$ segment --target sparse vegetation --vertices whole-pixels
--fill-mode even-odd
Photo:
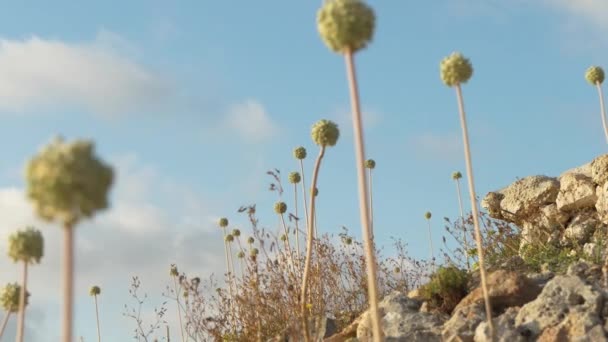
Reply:
[[[453,309],[468,292],[468,287],[469,276],[466,270],[460,269],[454,266],[446,266],[444,267],[439,267],[436,272],[432,275],[430,280],[427,284],[423,285],[420,289],[421,296],[427,301],[431,309],[437,310],[450,315]]]

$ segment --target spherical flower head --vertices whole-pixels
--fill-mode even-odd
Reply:
[[[460,53],[455,52],[441,61],[440,68],[441,79],[446,85],[450,87],[465,83],[470,79],[473,73],[473,67],[469,60]]]
[[[426,212],[425,214],[425,218],[428,220],[430,220],[432,216],[431,212]]]
[[[256,240],[252,237],[250,237],[247,239],[247,243],[249,244],[253,244],[255,241]]]
[[[256,248],[254,248],[250,250],[250,255],[255,257],[256,256],[259,254],[259,250]]]
[[[241,234],[240,230],[238,229],[233,229],[231,234],[235,237],[239,237]]]
[[[592,66],[587,69],[587,70],[585,74],[585,77],[588,82],[593,85],[600,84],[602,84],[604,80],[605,76],[604,72],[602,68],[598,66]]]
[[[365,161],[365,167],[369,169],[374,169],[376,165],[376,163],[373,159],[369,159]]]
[[[219,219],[218,223],[221,228],[223,228],[227,227],[229,223],[228,219],[223,217]]]
[[[344,243],[347,245],[351,245],[353,241],[351,237],[347,237],[344,239]]]
[[[457,180],[462,178],[462,176],[461,172],[457,171],[452,173],[452,179]]]
[[[240,250],[237,254],[237,256],[239,259],[243,259],[245,256],[245,252],[241,250],[241,252]]]
[[[290,183],[294,184],[298,184],[301,180],[301,178],[300,173],[296,172],[292,172],[288,175],[288,179]]]
[[[287,207],[286,203],[282,202],[277,202],[276,204],[275,202],[274,209],[275,213],[279,214],[283,214],[287,211]]]
[[[336,144],[339,137],[339,130],[337,124],[329,120],[324,119],[319,121],[312,126],[312,131],[311,133],[313,141],[318,145],[323,147],[332,146]]]
[[[280,236],[280,240],[283,242],[285,242],[287,240],[287,236],[284,234]]]
[[[296,148],[295,148],[293,152],[295,158],[299,160],[302,160],[306,158],[307,154],[307,152],[305,148],[301,146],[300,146]]]
[[[397,266],[394,270],[394,274],[395,273],[397,274],[401,272],[400,268],[398,267]]]
[[[229,243],[234,241],[234,239],[233,235],[229,234],[225,236],[225,241]]]
[[[90,296],[95,296],[100,295],[101,290],[99,286],[92,286],[89,291]]]
[[[16,313],[19,309],[19,302],[20,298],[21,286],[17,283],[8,283],[4,288],[0,289],[0,306],[7,312]],[[27,305],[30,294],[27,290],[26,295],[25,304]]]
[[[29,226],[26,230],[16,232],[9,236],[9,247],[8,256],[15,262],[22,261],[28,263],[39,263],[44,251],[44,241],[41,232]]]
[[[349,51],[353,53],[366,47],[373,37],[375,26],[375,15],[373,10],[361,0],[327,0],[317,14],[317,28],[325,44],[333,51],[337,53],[344,53]]]
[[[108,192],[113,182],[114,176],[113,169],[95,156],[93,143],[89,141],[77,140],[71,143],[64,142],[61,138],[57,138],[30,160],[26,168],[27,196],[34,204],[37,215],[47,221],[57,220],[67,226],[72,226],[82,219],[92,217],[95,212],[108,207]]]
[[[179,273],[176,265],[171,265],[170,272],[170,276],[173,276],[174,277],[179,275]]]
[[[317,189],[316,186],[312,192],[314,197],[317,197],[319,193],[318,187]]]

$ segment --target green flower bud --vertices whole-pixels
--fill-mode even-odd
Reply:
[[[318,188],[316,188],[311,192],[313,192],[313,196],[316,197],[318,196],[319,192]]]
[[[347,245],[351,245],[353,241],[351,237],[348,237],[344,239],[344,243]]]
[[[41,218],[47,221],[57,220],[67,226],[72,226],[82,219],[92,217],[95,212],[108,207],[108,193],[114,178],[113,170],[94,155],[94,144],[89,141],[78,140],[72,143],[67,143],[60,139],[56,139],[40,151],[40,153],[32,158],[26,167],[27,196],[34,203],[36,212]]]
[[[457,171],[452,173],[452,179],[457,180],[462,178],[462,176],[461,172]]]
[[[229,222],[227,218],[220,218],[218,223],[221,228],[224,228],[228,226]]]
[[[428,220],[430,220],[432,216],[431,212],[426,212],[425,214],[425,218]]]
[[[232,234],[234,237],[238,237],[242,234],[241,233],[239,229],[233,229]]]
[[[446,85],[451,87],[460,84],[466,83],[471,77],[473,73],[473,69],[472,65],[468,59],[458,52],[455,52],[442,60],[440,66],[440,70],[441,78]]]
[[[101,291],[99,286],[92,286],[89,291],[90,296],[93,296],[100,295],[100,293]]]
[[[295,148],[293,152],[295,158],[301,160],[305,159],[307,155],[307,152],[305,148],[301,146],[296,148]]]
[[[283,214],[287,211],[287,207],[286,203],[282,202],[276,202],[274,206],[274,211],[278,214]]]
[[[237,255],[238,258],[241,259],[245,257],[245,252],[241,250],[241,251],[238,252]]]
[[[376,165],[376,163],[373,159],[369,159],[365,161],[365,167],[369,169],[374,169]]]
[[[234,239],[233,235],[229,234],[225,236],[225,241],[230,243],[231,242],[235,241],[234,240]]]
[[[250,250],[250,255],[255,257],[256,256],[259,254],[259,250],[256,248],[254,248]]]
[[[337,124],[329,120],[324,119],[319,121],[312,126],[312,130],[311,134],[313,140],[317,145],[325,147],[329,146],[333,146],[336,144],[339,137],[339,130]]]
[[[280,240],[283,242],[287,241],[287,236],[284,234],[280,236]]]
[[[596,85],[597,83],[602,84],[604,80],[605,76],[604,72],[602,68],[598,66],[592,66],[587,69],[587,70],[585,74],[585,77],[588,82],[593,85]]]
[[[22,261],[28,263],[39,263],[43,255],[44,247],[43,237],[40,231],[36,230],[32,227],[29,227],[25,230],[14,233],[9,236],[9,247],[8,256],[15,262]]]
[[[297,184],[301,181],[301,177],[299,173],[297,172],[291,172],[288,176],[288,178],[289,182],[293,184]]]
[[[0,306],[7,312],[15,313],[19,310],[20,294],[21,290],[21,286],[17,283],[8,283],[4,288],[0,289]],[[25,304],[27,305],[30,294],[28,290],[26,293]]]
[[[190,295],[189,294],[187,290],[186,289],[183,293],[183,297],[186,298]]]
[[[467,251],[467,255],[471,257],[476,256],[478,251],[477,250],[476,248],[472,248]]]
[[[317,14],[317,28],[325,44],[333,51],[337,53],[344,53],[348,51],[355,52],[366,47],[373,37],[375,25],[375,16],[373,10],[361,0],[327,0]]]
[[[394,274],[395,273],[397,274],[401,272],[400,268],[398,267],[397,266],[394,270]]]
[[[171,265],[170,272],[170,276],[178,276],[179,274],[178,270],[176,265]]]
[[[255,241],[256,240],[252,237],[250,237],[247,239],[247,243],[249,244],[253,244]]]

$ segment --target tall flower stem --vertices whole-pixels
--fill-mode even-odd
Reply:
[[[373,185],[372,168],[368,168],[369,191],[368,189],[369,195],[369,200],[370,220],[370,236],[373,241],[374,239],[374,232],[373,228],[374,224],[373,211]]]
[[[427,219],[428,227],[429,239],[431,256],[431,260],[433,271],[435,270],[435,261],[433,243],[432,239],[431,224],[430,219]]]
[[[293,257],[292,249],[290,244],[287,226],[284,219],[284,215],[280,213],[280,219],[284,232],[286,238],[285,243],[286,251],[287,249],[288,256],[291,261],[292,265],[294,269],[294,275],[296,271],[295,261]]]
[[[474,180],[471,157],[470,148],[464,103],[460,84],[456,84],[456,90],[463,138],[469,191],[471,204],[471,208],[473,212],[473,217],[476,245],[477,243],[479,266],[482,290],[484,298],[486,315],[490,336],[494,337],[494,329],[492,319],[492,312],[487,285],[482,239],[480,229],[478,208],[476,202],[476,194],[474,184]]]
[[[601,83],[597,80],[596,85],[598,92],[600,103],[602,124],[603,126],[605,137],[608,144],[608,125],[606,121],[606,115],[604,103],[604,98]]]
[[[178,316],[178,320],[180,328],[181,337],[182,341],[183,342],[185,341],[184,334],[182,319],[181,315],[180,300],[179,301],[180,295],[180,291],[178,287],[178,281],[177,276],[174,275],[173,278],[174,278],[174,282],[176,297],[177,310]]]
[[[297,263],[299,269],[300,251],[299,231],[299,227],[298,220],[299,222],[298,211],[298,195],[297,184],[294,184],[294,198],[295,214],[296,218],[295,223],[296,251],[296,256],[298,261]]]
[[[307,224],[307,243],[305,264],[302,283],[300,300],[304,331],[305,339],[308,342],[310,341],[310,333],[308,328],[307,309],[306,305],[307,301],[308,278],[310,271],[310,266],[312,257],[313,241],[313,226],[315,210],[315,199],[314,192],[310,191],[310,208]],[[314,166],[312,178],[312,185],[311,189],[315,189],[321,162],[325,152],[325,147],[321,145],[320,150]]]
[[[96,312],[96,320],[97,328],[98,342],[101,342],[100,325],[99,319],[99,315],[98,304],[97,295],[94,295],[95,308]]]
[[[224,239],[223,238],[225,250],[226,265],[228,276],[229,293],[231,305],[232,308],[232,301],[233,297],[232,286],[231,276],[232,272],[230,260],[229,258],[228,243],[226,240],[226,236],[227,236],[225,228],[222,228]]]
[[[467,233],[464,217],[464,213],[462,199],[460,184],[459,178],[455,180],[456,184],[458,201],[459,205],[460,217],[462,226],[464,231],[463,238],[463,242],[465,250],[465,254],[467,269],[467,271],[470,271],[470,264],[468,252],[469,247],[467,239]]]
[[[73,297],[74,275],[74,226],[70,223],[66,223],[64,226],[64,237],[63,260],[63,295],[64,299],[63,308],[63,329],[62,334],[63,338],[63,342],[72,342],[73,332]]]
[[[25,325],[26,291],[28,271],[28,262],[24,261],[23,266],[23,275],[20,294],[19,305],[19,311],[17,331],[17,336],[16,341],[23,342],[24,338]]]
[[[356,165],[358,177],[359,199],[363,241],[365,247],[367,271],[368,289],[373,335],[374,342],[380,342],[382,339],[378,306],[376,275],[377,273],[374,246],[371,237],[371,232],[368,202],[368,198],[364,165],[365,156],[364,143],[364,138],[359,100],[358,90],[352,51],[348,49],[345,54],[352,109],[355,146],[356,154]]]
[[[303,162],[300,158],[301,181],[302,185],[302,192],[304,208],[304,214],[306,222],[306,226],[309,227],[309,222],[308,211],[306,193],[305,176],[304,171]]]
[[[3,321],[2,319],[2,324],[0,327],[0,338],[2,337],[6,327],[11,315],[11,313],[9,310],[4,317]]]

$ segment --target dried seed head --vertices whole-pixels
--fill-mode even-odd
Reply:
[[[329,120],[324,119],[315,123],[312,127],[311,135],[313,140],[317,145],[325,147],[329,146],[333,146],[336,144],[339,137],[339,130],[337,124]]]
[[[283,233],[280,237],[280,239],[283,243],[284,242],[287,240],[287,236],[284,234]]]
[[[288,179],[290,183],[294,184],[298,184],[301,180],[301,178],[300,173],[296,172],[292,172],[288,175]]]
[[[432,216],[431,212],[428,212],[428,210],[425,214],[425,218],[428,220],[430,220]]]
[[[255,257],[256,256],[259,254],[259,250],[256,248],[254,248],[250,250],[250,255]]]
[[[470,79],[473,73],[473,67],[469,60],[460,53],[456,52],[443,59],[440,64],[440,70],[441,78],[446,85],[450,87],[465,83]]]
[[[174,276],[174,277],[179,275],[179,273],[176,265],[171,265],[170,272],[170,276]]]
[[[295,158],[299,160],[302,160],[306,158],[307,154],[307,152],[305,148],[301,146],[300,146],[296,148],[295,148],[293,152]]]
[[[95,212],[108,207],[108,193],[114,178],[113,169],[95,156],[93,142],[81,140],[68,143],[58,138],[45,147],[35,156],[30,160],[26,168],[27,196],[34,204],[37,215],[47,221],[57,220],[67,226],[73,226],[82,219],[92,217]]]
[[[344,53],[348,51],[355,52],[366,47],[373,37],[375,25],[375,16],[373,10],[361,0],[327,0],[317,14],[317,28],[325,44],[333,51],[337,53]]]
[[[227,218],[224,217],[219,219],[218,223],[221,228],[224,228],[228,226],[229,222]]]
[[[347,245],[351,245],[353,241],[351,237],[347,237],[344,239],[344,243]]]
[[[376,165],[376,163],[373,159],[369,159],[365,161],[365,167],[369,169],[374,169]]]
[[[225,236],[225,241],[230,243],[231,242],[235,241],[234,240],[234,238],[232,234],[229,234]]]
[[[90,296],[93,296],[100,295],[100,293],[101,291],[99,286],[92,286],[89,291]]]
[[[0,306],[7,312],[14,313],[19,310],[19,302],[20,298],[21,286],[17,283],[8,283],[4,288],[0,289]],[[27,305],[30,294],[29,291],[26,291],[26,297],[25,304]]]
[[[233,229],[232,231],[232,235],[235,237],[239,237],[241,234],[240,230],[238,229]]]
[[[395,273],[397,274],[401,272],[400,268],[398,267],[397,266],[394,270],[394,274]]]
[[[452,179],[457,180],[462,178],[462,176],[461,172],[457,171],[452,173]]]
[[[593,85],[596,85],[597,83],[602,84],[604,80],[605,76],[604,72],[602,68],[598,66],[591,66],[586,70],[585,77],[588,82]]]
[[[256,240],[252,237],[250,237],[247,239],[247,243],[249,244],[253,244],[255,241]]]
[[[28,227],[23,231],[19,231],[14,233],[9,236],[9,247],[8,256],[15,262],[21,261],[28,263],[39,263],[44,251],[44,244],[42,235],[40,231],[36,230],[32,227]]]
[[[238,258],[241,259],[245,257],[245,252],[241,250],[241,251],[238,252],[237,255]]]
[[[274,211],[278,214],[283,214],[287,211],[287,207],[286,203],[282,202],[276,202],[274,206]]]

